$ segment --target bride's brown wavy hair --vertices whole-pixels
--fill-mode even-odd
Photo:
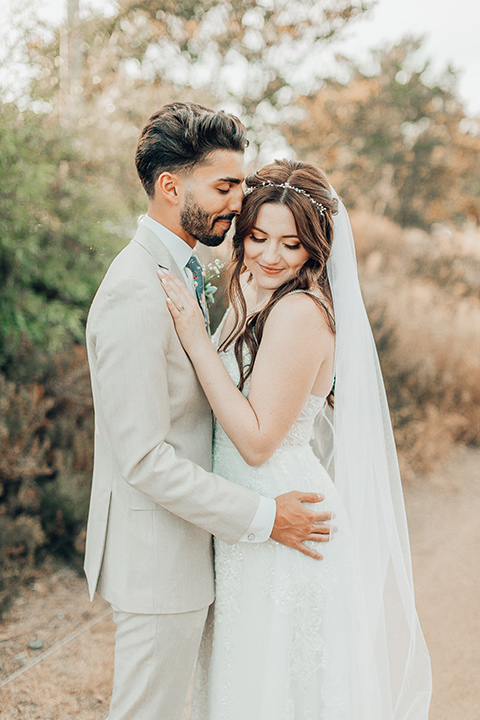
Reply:
[[[247,378],[251,375],[267,318],[275,304],[292,290],[317,290],[332,309],[332,300],[326,266],[330,254],[333,236],[333,216],[337,211],[338,202],[333,196],[325,173],[314,165],[300,161],[278,160],[247,177],[246,186],[255,189],[246,195],[239,215],[236,220],[229,291],[229,299],[233,308],[235,320],[233,329],[219,347],[221,351],[233,343],[240,374],[239,390],[243,389]],[[247,309],[239,278],[247,269],[244,263],[244,241],[253,229],[261,206],[268,203],[285,205],[293,214],[300,242],[310,257],[295,276],[275,290],[266,306],[260,311],[247,316]],[[277,184],[288,184],[306,192],[314,201],[323,205],[323,213],[308,197],[292,189],[262,185],[265,181]],[[331,332],[335,331],[333,313],[328,311],[322,302],[312,297],[324,313]],[[250,354],[250,363],[244,368],[243,347],[244,342]],[[332,405],[332,396],[328,401]]]

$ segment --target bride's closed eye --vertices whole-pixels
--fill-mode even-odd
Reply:
[[[257,243],[261,243],[266,242],[267,238],[263,236],[258,236],[253,233],[250,233],[249,238],[255,242]],[[283,243],[283,246],[287,249],[292,250],[296,250],[300,248],[302,244],[298,242],[293,244]]]

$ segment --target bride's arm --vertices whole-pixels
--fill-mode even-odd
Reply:
[[[302,294],[289,295],[275,305],[266,321],[251,380],[248,399],[240,392],[224,367],[206,332],[203,317],[195,299],[182,284],[170,275],[162,275],[161,279],[168,296],[167,302],[181,341],[193,364],[200,382],[219,423],[249,465],[259,465],[273,454],[299,415],[321,366],[330,357],[333,347],[333,338],[323,316],[312,299]]]

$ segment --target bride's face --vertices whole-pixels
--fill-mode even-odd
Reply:
[[[255,282],[260,289],[273,291],[294,277],[308,259],[309,255],[298,239],[296,224],[292,213],[289,208],[281,204],[268,203],[261,206],[251,232],[244,240],[244,259],[245,265],[252,275]]]

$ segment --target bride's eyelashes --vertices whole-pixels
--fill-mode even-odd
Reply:
[[[299,249],[302,245],[300,243],[290,244],[283,243],[283,246],[288,249],[295,250]],[[255,242],[260,243],[265,242],[267,238],[263,237],[259,237],[251,233],[249,237]]]

